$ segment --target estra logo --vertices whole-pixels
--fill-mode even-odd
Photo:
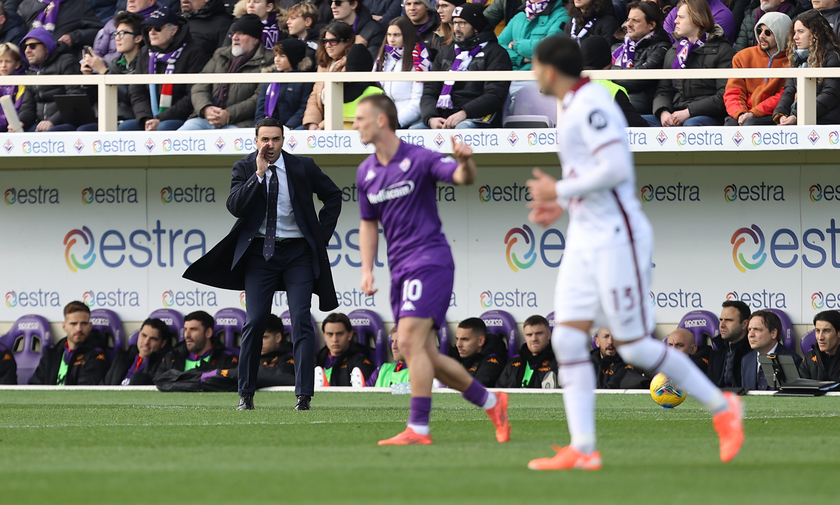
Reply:
[[[122,266],[127,260],[130,265],[139,268],[145,268],[155,261],[160,268],[175,267],[176,258],[183,260],[183,265],[188,266],[196,259],[206,253],[206,238],[202,230],[167,229],[161,226],[161,221],[157,219],[154,229],[148,231],[140,229],[129,232],[124,232],[113,229],[107,230],[98,238],[88,226],[70,230],[65,236],[63,241],[65,262],[73,273],[89,268],[99,259],[105,267],[114,268]]]
[[[811,295],[811,305],[814,310],[820,310],[824,308],[825,304],[824,296],[822,292],[816,292]]]
[[[517,272],[521,269],[527,269],[534,265],[539,257],[546,266],[553,268],[559,266],[562,259],[562,252],[565,248],[565,238],[559,230],[551,228],[546,230],[537,241],[533,231],[529,225],[524,225],[510,229],[505,235],[504,242],[506,246],[505,255],[507,264],[512,271]],[[559,255],[551,251],[561,251]],[[524,245],[516,245],[523,241]],[[552,259],[557,257],[556,262]],[[518,256],[516,250],[520,251]]]
[[[36,291],[24,291],[18,292],[14,291],[10,291],[5,294],[5,303],[7,308],[24,307],[61,307],[60,298],[58,292],[46,291],[39,289]]]
[[[642,186],[640,190],[640,197],[643,202],[648,203],[655,201],[658,202],[681,202],[690,201],[695,202],[700,201],[700,188],[696,185],[685,185],[678,181],[675,185],[670,185],[666,186],[649,184]]]
[[[211,187],[201,187],[196,184],[192,187],[177,187],[167,186],[160,189],[161,201],[163,204],[178,203],[215,203],[215,188]]]
[[[528,187],[525,185],[514,182],[512,185],[496,186],[486,185],[479,187],[478,192],[479,200],[483,203],[492,202],[528,202],[532,201]]]
[[[4,191],[4,200],[6,205],[21,204],[59,204],[59,190],[55,188],[45,188],[39,185],[37,188],[9,188]]]
[[[216,293],[213,291],[204,291],[196,289],[192,291],[185,291],[167,290],[163,291],[161,297],[162,303],[165,308],[178,307],[186,307],[217,306]]]
[[[743,273],[748,269],[753,270],[759,268],[765,261],[768,255],[764,252],[765,244],[765,239],[762,231],[757,225],[753,224],[750,228],[740,228],[731,236],[731,243],[733,247],[732,255],[736,268]],[[754,244],[758,246],[756,251],[752,256],[752,262],[748,261],[740,251],[740,247],[746,242],[746,237],[751,238]]]
[[[789,228],[780,228],[773,232],[769,241],[765,243],[765,233],[754,223],[748,228],[738,228],[731,238],[733,261],[737,269],[743,273],[760,268],[768,259],[776,266],[782,268],[792,268],[801,259],[806,268],[820,268],[828,262],[833,269],[840,269],[840,258],[838,258],[838,236],[840,232],[835,219],[830,219],[827,228],[809,228],[799,235]],[[745,252],[751,250],[755,250],[752,254]],[[799,255],[800,244],[803,249]]]
[[[730,202],[739,201],[746,202],[750,201],[754,202],[761,201],[785,201],[784,188],[782,185],[769,185],[762,182],[760,184],[754,185],[739,185],[731,184],[724,187],[724,197],[725,201]]]
[[[236,138],[233,145],[236,152],[248,151],[252,151],[257,150],[255,140],[248,138]]]
[[[782,309],[787,309],[786,297],[784,293],[780,292],[767,291],[765,288],[760,291],[746,292],[730,291],[726,296],[726,300],[738,300],[743,302],[753,309],[771,308]]]
[[[810,186],[809,191],[809,198],[811,202],[816,203],[822,201],[840,201],[840,185],[829,185],[815,184]]]
[[[140,296],[137,291],[127,290],[119,289],[108,291],[98,291],[90,290],[83,293],[82,300],[87,306],[92,308],[99,307],[140,307]]]
[[[481,292],[479,296],[479,302],[482,308],[486,309],[491,307],[508,308],[520,308],[525,307],[534,308],[538,308],[537,296],[535,292],[523,291],[516,289],[513,291],[491,291],[489,290]]]
[[[84,205],[94,204],[115,203],[119,204],[126,203],[138,203],[138,192],[136,188],[130,187],[121,187],[118,183],[115,187],[105,188],[98,188],[88,187],[83,189],[81,193],[82,201]]]

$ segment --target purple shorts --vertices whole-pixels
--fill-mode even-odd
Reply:
[[[438,328],[446,324],[446,314],[450,301],[454,280],[454,269],[440,266],[427,266],[416,269],[392,274],[392,280],[390,298],[393,314],[396,322],[403,317],[433,318],[434,326]]]

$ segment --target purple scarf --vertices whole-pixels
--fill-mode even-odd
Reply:
[[[579,44],[581,39],[584,37],[592,27],[597,19],[598,18],[593,18],[584,25],[578,33],[577,28],[577,23],[575,18],[571,18],[571,28],[569,34],[572,39],[577,40]]]
[[[48,32],[54,32],[60,4],[66,0],[38,0],[42,3],[48,4],[37,16],[35,20],[32,23],[32,28],[35,28],[43,26]]]
[[[145,369],[148,363],[148,359],[144,359],[138,354],[132,364],[129,368],[125,377],[121,384],[124,385],[129,385],[130,381],[134,374],[134,373],[139,372]],[[138,360],[140,362],[138,365]]]
[[[546,10],[551,0],[539,0],[536,2],[526,2],[525,9],[526,17],[528,21],[531,21],[537,16]]]
[[[166,66],[164,74],[174,74],[174,66],[185,47],[185,43],[177,49],[168,53],[160,53],[149,49],[149,63],[148,74],[155,74],[155,67],[158,62],[166,62]]]
[[[650,32],[638,41],[634,41],[627,35],[625,35],[623,43],[612,53],[613,65],[614,65],[626,68],[633,68],[635,52],[637,44],[643,40],[650,38],[654,35],[654,32]]]
[[[276,107],[280,94],[280,89],[282,84],[278,82],[273,82],[269,84],[266,92],[265,101],[264,111],[266,117],[273,117],[273,113]]]
[[[267,19],[263,22],[264,26],[262,34],[262,40],[266,49],[272,50],[274,45],[277,43],[280,37],[280,29],[276,22],[277,17],[277,13],[270,13]]]
[[[676,56],[672,64],[672,69],[684,69],[686,65],[687,59],[691,52],[697,48],[703,46],[707,38],[707,34],[703,34],[696,42],[692,43],[686,38],[681,38],[677,43],[677,51]]]
[[[486,41],[467,52],[463,51],[460,47],[456,45],[455,50],[455,59],[450,70],[451,72],[466,71],[473,58],[487,45]],[[441,94],[437,102],[436,107],[442,109],[454,109],[454,105],[451,98],[451,91],[456,81],[445,81],[441,91]]]
[[[422,34],[428,27],[431,23],[432,23],[433,19],[430,15],[429,18],[424,24],[417,28],[416,32],[418,36]]]

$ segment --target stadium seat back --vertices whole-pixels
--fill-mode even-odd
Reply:
[[[175,338],[175,343],[180,342],[183,338],[184,317],[181,313],[173,309],[159,309],[149,314],[149,318],[162,320],[169,328]]]
[[[778,309],[764,309],[775,314],[780,318],[782,330],[781,332],[780,341],[790,350],[795,351],[795,338],[792,321],[786,313]]]
[[[487,327],[488,337],[490,333],[497,335],[504,347],[501,353],[505,353],[509,359],[518,353],[518,329],[515,321],[512,315],[506,311],[498,310],[493,310],[483,313],[480,317],[484,322]]]
[[[511,115],[504,118],[503,126],[507,128],[554,128],[557,122],[557,102],[555,98],[541,93],[537,84],[523,86],[516,94]]]
[[[242,333],[246,318],[246,314],[244,310],[236,308],[223,308],[216,312],[214,316],[214,330],[217,337],[225,346],[228,350],[238,355],[241,345]]]
[[[812,330],[805,334],[802,338],[800,342],[800,348],[804,356],[813,349],[810,348],[816,344],[815,330]]]
[[[44,352],[51,344],[51,331],[49,322],[43,317],[38,315],[25,315],[16,320],[4,338],[4,345],[11,351],[14,356],[17,368],[17,384],[27,384],[34,373]]]
[[[125,341],[121,318],[113,311],[106,309],[96,309],[91,311],[90,318],[91,318],[92,328],[101,332],[107,340],[107,345],[106,354],[112,362],[117,351],[125,348]]]
[[[372,360],[377,367],[386,361],[388,343],[383,323],[380,316],[376,312],[365,309],[357,309],[347,314],[356,333],[358,342],[372,350]]]
[[[695,337],[695,341],[698,346],[703,346],[706,342],[706,337],[710,340],[719,334],[720,322],[720,318],[710,311],[704,310],[696,310],[685,314],[678,324],[677,328],[685,329],[693,333]]]
[[[548,320],[550,329],[551,332],[557,324],[554,317],[554,312],[550,312],[546,318]],[[597,335],[593,334],[590,339],[590,345],[592,349],[597,349],[596,340],[596,336]]]

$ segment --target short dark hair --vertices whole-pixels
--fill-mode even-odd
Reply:
[[[389,125],[392,131],[396,131],[399,126],[397,109],[392,99],[385,94],[369,95],[361,100],[360,100],[359,104],[368,103],[380,113],[385,114]]]
[[[65,317],[72,313],[79,312],[85,312],[90,316],[90,309],[87,305],[82,302],[78,301],[71,301],[64,307],[63,312]]]
[[[348,316],[343,313],[335,312],[328,315],[324,320],[321,327],[323,333],[325,330],[325,325],[328,323],[339,323],[343,324],[348,332],[352,332],[353,328],[350,320]]]
[[[139,15],[139,14],[126,11],[121,11],[113,17],[115,29],[121,24],[127,24],[131,26],[135,36],[142,35],[142,25],[144,20],[143,16]],[[141,40],[141,45],[144,43]]]
[[[547,319],[540,315],[533,315],[528,317],[523,324],[523,328],[526,326],[543,325],[550,329],[551,327]]]
[[[487,328],[485,322],[481,319],[476,317],[472,317],[463,320],[458,324],[458,328],[469,329],[475,336],[487,336]]]
[[[750,319],[751,315],[751,311],[749,307],[745,302],[738,300],[727,300],[722,303],[722,308],[734,307],[739,311],[740,317],[739,322]]]
[[[146,318],[141,325],[141,329],[145,326],[149,326],[154,329],[158,331],[160,337],[163,343],[164,347],[171,345],[171,333],[169,327],[161,319],[155,318]]]
[[[663,24],[663,14],[659,7],[655,4],[653,2],[641,0],[636,0],[627,4],[626,11],[628,15],[631,9],[637,9],[642,11],[646,18],[646,22],[650,22],[652,21],[656,23],[656,27],[654,31],[661,29]]]
[[[285,331],[285,326],[282,321],[281,318],[273,314],[269,314],[265,327],[265,331],[273,334],[282,333]]]
[[[188,314],[184,317],[184,322],[189,321],[196,320],[200,322],[205,330],[209,329],[212,330],[214,329],[214,319],[211,315],[204,311],[195,311]]]
[[[583,69],[583,57],[579,46],[577,42],[567,35],[563,34],[558,34],[544,39],[538,44],[534,52],[534,58],[541,63],[552,67],[564,75],[574,78],[579,77]]]
[[[776,338],[777,342],[781,342],[782,338],[782,327],[780,318],[773,312],[766,310],[760,310],[751,314],[750,319],[758,317],[762,319],[765,327],[771,332],[776,329],[777,334]]]
[[[255,137],[259,137],[259,131],[261,127],[279,127],[283,132],[285,125],[281,121],[275,118],[271,117],[265,117],[265,118],[257,122],[255,126]]]
[[[833,310],[825,311],[819,313],[814,316],[813,320],[814,326],[817,321],[823,321],[828,323],[832,325],[835,331],[840,331],[840,312]]]

